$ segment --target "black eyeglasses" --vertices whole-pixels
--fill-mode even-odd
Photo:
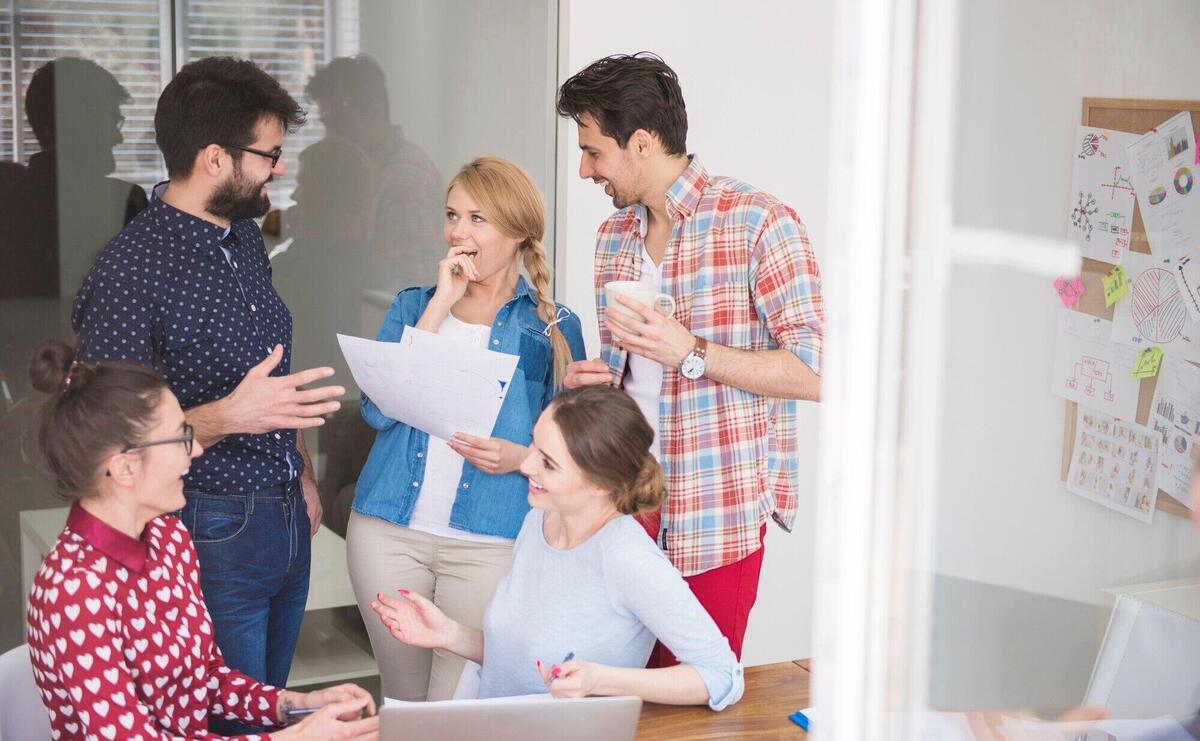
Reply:
[[[159,440],[127,445],[120,451],[123,453],[138,449],[167,444],[182,443],[188,455],[191,455],[194,443],[194,428],[190,425],[184,422],[183,427],[183,435],[166,439]]]
[[[270,151],[266,151],[248,147],[232,144],[223,144],[222,146],[246,152],[267,158],[271,160],[271,167],[274,168],[277,164],[283,153],[282,148],[277,148]]]

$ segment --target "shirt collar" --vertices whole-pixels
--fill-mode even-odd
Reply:
[[[120,532],[75,503],[71,506],[67,521],[67,527],[92,546],[132,571],[142,573],[149,555],[149,546],[142,540],[135,539],[124,533]]]
[[[179,216],[168,223],[168,227],[182,236],[191,237],[183,231],[186,226],[191,226],[193,231],[199,229],[201,235],[214,238],[218,243],[223,242],[232,234],[236,234],[235,227],[240,230],[244,222],[254,222],[250,219],[244,219],[223,228],[218,225],[177,209],[162,201],[161,197],[169,184],[170,180],[165,180],[156,184],[152,190],[152,203],[162,209],[168,209]]]
[[[518,282],[513,299],[524,297],[536,305],[537,297],[523,275],[518,274]],[[432,297],[436,290],[436,284],[425,288],[425,294],[427,300]]]
[[[668,214],[674,217],[688,218],[694,214],[711,177],[696,154],[688,155],[689,163],[683,172],[666,192],[666,207]],[[643,204],[638,203],[633,206],[641,238],[645,238],[647,231],[647,209]]]

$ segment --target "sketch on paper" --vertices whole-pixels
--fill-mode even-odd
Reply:
[[[1150,414],[1149,425],[1158,436],[1159,452],[1156,480],[1156,487],[1187,506],[1191,506],[1190,484],[1193,470],[1193,450],[1200,438],[1200,368],[1177,358],[1164,358],[1158,377]]]
[[[1186,297],[1175,278],[1173,261],[1168,258],[1130,252],[1125,255],[1125,267],[1131,282],[1129,299],[1117,303],[1112,324],[1112,339],[1117,342],[1129,344],[1140,349],[1153,344],[1161,347],[1164,353],[1192,361],[1200,361],[1200,336],[1197,332],[1197,326],[1189,316]]]
[[[1111,322],[1100,318],[1060,308],[1058,315],[1058,322],[1052,373],[1051,392],[1056,395],[1105,412],[1115,417],[1133,419],[1136,415],[1140,382],[1130,377],[1136,360],[1136,351],[1130,347],[1111,342]]]
[[[1125,250],[1129,248],[1130,232],[1135,207],[1134,188],[1130,179],[1126,147],[1139,138],[1134,134],[1079,126],[1077,132],[1078,150],[1073,164],[1071,209],[1068,220],[1068,236],[1085,257],[1110,263],[1120,263]]]
[[[1093,409],[1081,408],[1077,418],[1075,440],[1066,488],[1073,493],[1147,523],[1152,522],[1157,496],[1156,473],[1160,438],[1151,430],[1135,423],[1116,419]]]

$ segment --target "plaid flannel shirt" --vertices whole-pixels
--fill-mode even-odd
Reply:
[[[667,193],[667,211],[674,224],[662,260],[662,290],[676,299],[676,320],[710,342],[749,351],[785,348],[820,374],[824,316],[819,270],[803,225],[793,210],[772,196],[732,178],[712,177],[695,156]],[[689,381],[674,369],[665,369],[660,397],[660,453],[668,494],[656,524],[651,516],[648,528],[657,531],[659,544],[686,577],[739,561],[759,548],[759,532],[768,515],[790,531],[796,515],[797,459],[796,401],[761,396],[704,378]],[[604,320],[605,307],[604,284],[615,280],[639,280],[646,226],[646,207],[636,204],[612,214],[600,227],[595,256],[595,282],[602,352],[615,378],[624,378],[628,353],[613,347]]]

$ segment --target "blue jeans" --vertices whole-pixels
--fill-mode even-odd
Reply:
[[[214,623],[215,639],[227,665],[261,682],[280,687],[285,687],[298,637],[308,593],[311,551],[309,518],[299,484],[295,482],[250,493],[212,495],[185,491],[187,502],[179,516],[191,534],[198,554],[202,593]],[[259,729],[212,717],[209,729],[228,736],[254,732]]]

